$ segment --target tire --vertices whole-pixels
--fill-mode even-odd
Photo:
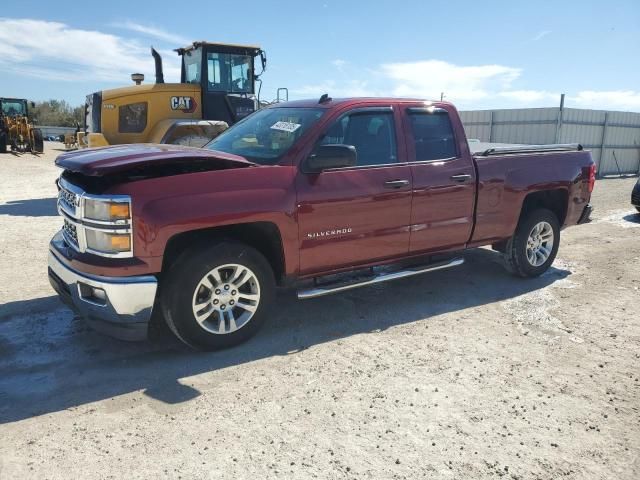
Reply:
[[[263,255],[253,248],[240,243],[225,241],[187,252],[178,258],[163,277],[166,283],[162,286],[161,303],[163,314],[168,326],[179,339],[193,348],[210,351],[232,347],[245,341],[255,334],[265,321],[275,296],[275,279],[270,265]],[[243,267],[246,271],[234,283],[233,276],[241,273]]]
[[[211,138],[201,135],[186,135],[173,139],[169,144],[200,148],[202,147],[211,141]]]
[[[640,213],[640,206],[637,206],[635,207],[638,213]]]
[[[5,132],[0,132],[0,153],[7,153],[7,137]]]
[[[554,213],[547,209],[537,209],[530,212],[520,220],[514,234],[508,241],[505,249],[504,258],[507,269],[515,275],[525,278],[536,277],[548,270],[555,258],[558,250],[560,239],[560,227],[558,219]],[[528,248],[531,235],[532,248]],[[538,233],[534,232],[534,228],[541,228]],[[552,238],[547,235],[550,230]]]
[[[34,153],[43,153],[44,149],[44,144],[43,139],[42,132],[39,128],[33,130],[34,141],[33,150]]]

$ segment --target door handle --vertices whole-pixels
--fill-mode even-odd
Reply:
[[[451,180],[462,183],[467,181],[471,179],[472,178],[470,174],[458,174],[456,175],[452,175],[450,178]]]
[[[404,187],[409,185],[409,180],[401,179],[403,180],[396,180],[388,181],[384,182],[384,184],[385,188],[396,189]]]

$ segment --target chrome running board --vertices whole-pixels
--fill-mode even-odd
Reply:
[[[464,258],[456,258],[451,260],[407,269],[389,273],[381,273],[370,277],[362,281],[348,282],[342,282],[320,286],[299,290],[297,294],[298,299],[309,299],[360,287],[408,277],[424,273],[448,268],[460,265],[464,263]]]

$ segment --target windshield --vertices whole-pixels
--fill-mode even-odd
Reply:
[[[252,78],[252,57],[246,55],[242,55],[218,53],[207,53],[208,82],[208,91],[221,91],[237,93],[253,93]]]
[[[6,100],[1,100],[2,110],[2,114],[9,116],[22,115],[26,115],[26,106],[25,102],[17,100],[16,101]]]
[[[324,113],[324,109],[312,108],[267,108],[256,112],[235,125],[207,144],[206,148],[242,156],[253,162],[265,165],[275,164],[309,128],[317,122]]]

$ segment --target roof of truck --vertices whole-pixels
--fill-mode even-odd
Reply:
[[[450,104],[449,102],[428,100],[415,98],[372,97],[349,97],[345,98],[338,98],[334,99],[330,98],[321,102],[319,98],[313,99],[306,99],[283,102],[272,104],[272,106],[283,107],[288,107],[308,108],[312,107],[329,108],[341,105],[347,105],[364,103],[371,104],[408,103],[414,104],[417,103],[422,103],[426,106],[440,106]]]

